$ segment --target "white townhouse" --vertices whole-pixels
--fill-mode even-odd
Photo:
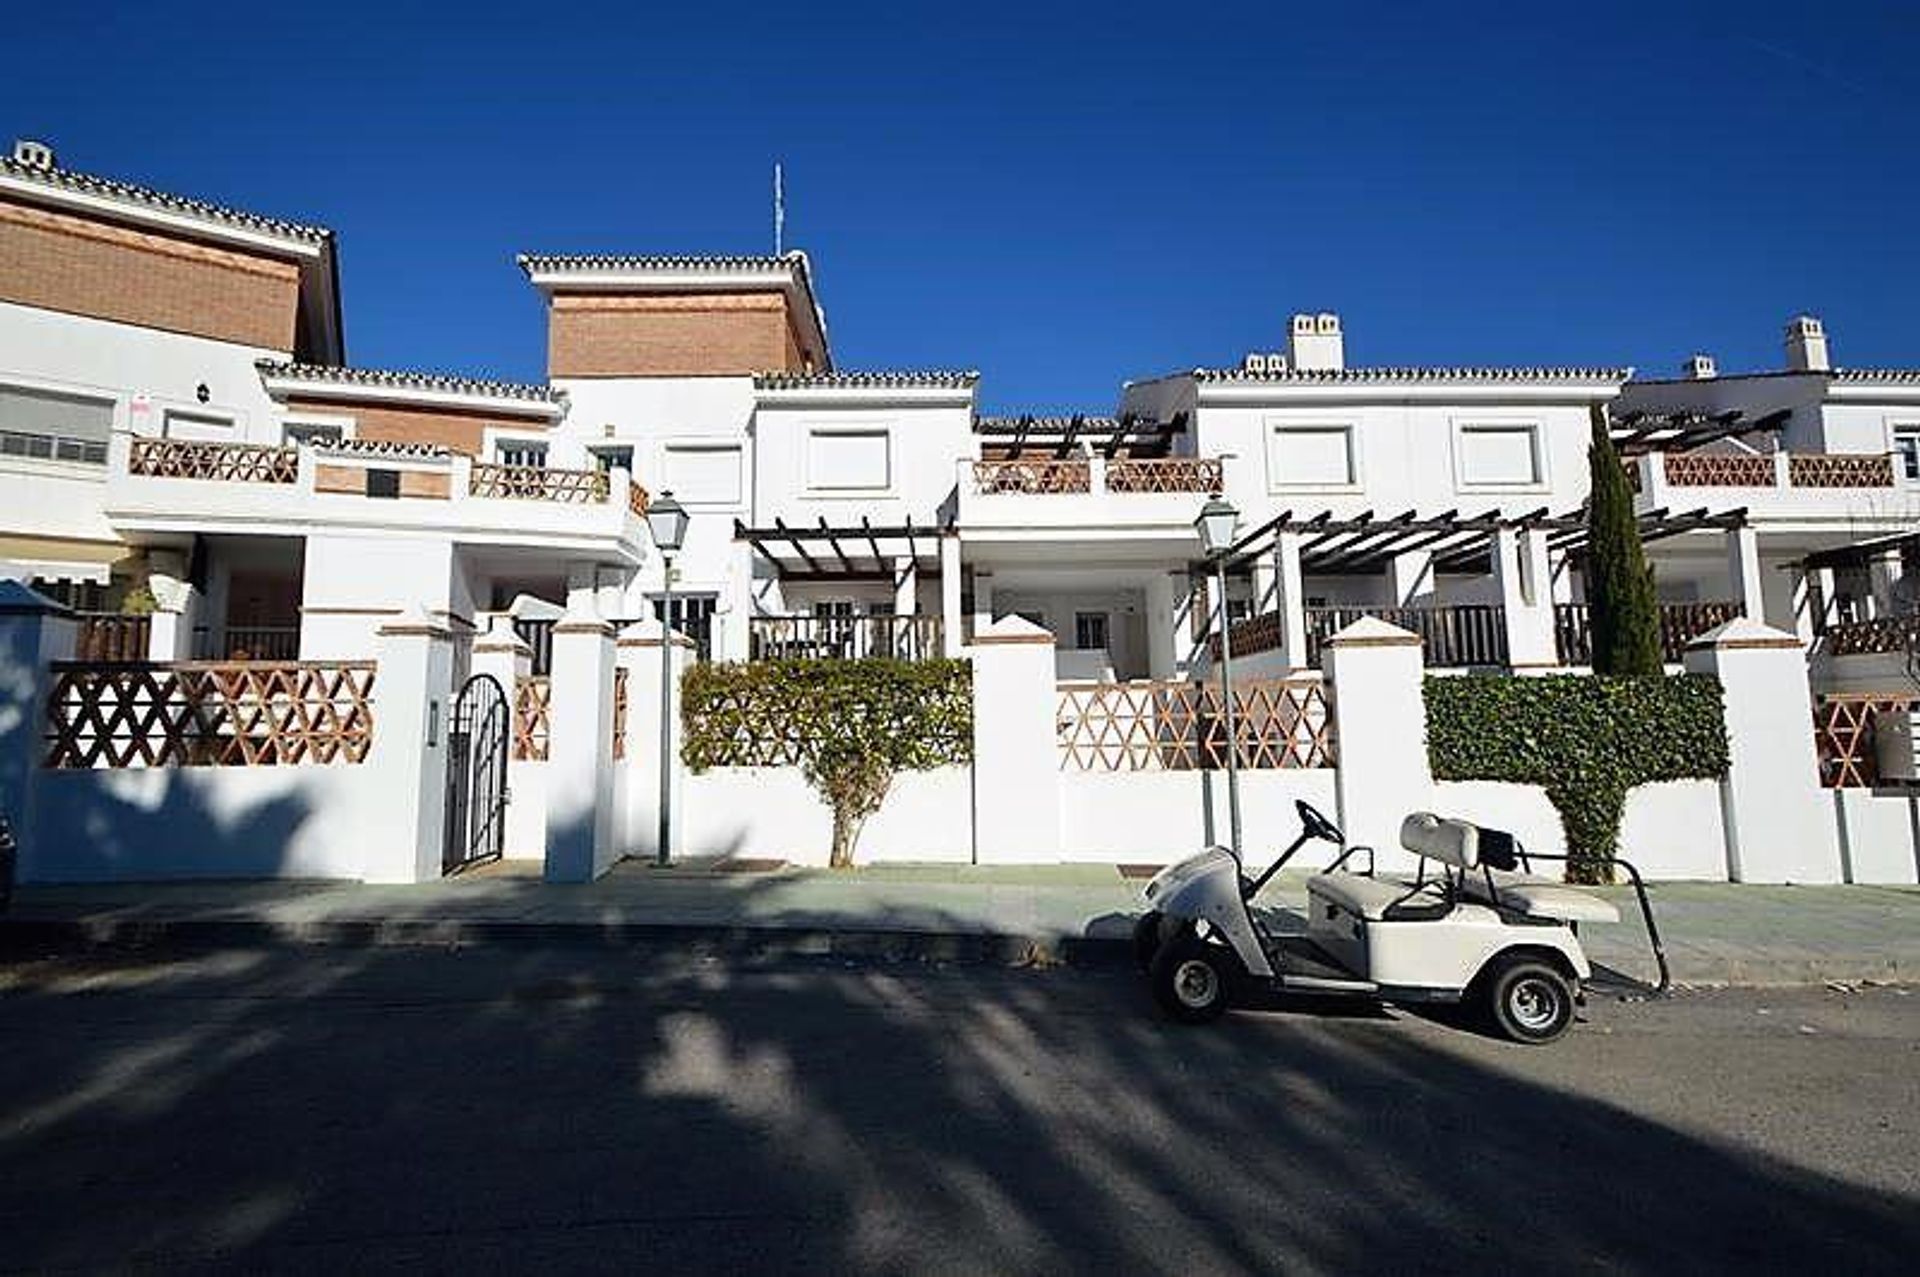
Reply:
[[[1191,523],[1204,496],[1218,490],[1241,510],[1244,538],[1229,563],[1228,610],[1244,624],[1238,649],[1281,671],[1318,669],[1322,640],[1366,612],[1418,631],[1438,667],[1579,667],[1588,657],[1580,566],[1591,412],[1610,412],[1654,560],[1670,653],[1736,613],[1812,635],[1907,609],[1899,540],[1920,516],[1920,373],[1833,370],[1817,319],[1790,325],[1785,372],[1721,377],[1702,356],[1676,381],[1633,380],[1627,368],[1350,367],[1336,314],[1294,315],[1283,350],[1125,385],[1115,416],[993,417],[978,413],[974,372],[852,372],[836,366],[812,267],[806,256],[521,256],[519,265],[547,312],[547,379],[528,384],[346,366],[332,233],[71,172],[26,142],[0,168],[0,562],[87,613],[86,654],[181,659],[355,659],[385,619],[418,605],[464,634],[509,611],[544,669],[552,619],[584,592],[615,622],[657,613],[665,582],[642,521],[649,492],[671,491],[693,517],[674,570],[674,619],[708,657],[952,655],[995,618],[1020,614],[1054,633],[1062,681],[1173,680],[1200,669],[1217,608]]]

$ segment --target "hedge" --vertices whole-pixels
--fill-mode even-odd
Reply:
[[[1673,677],[1548,676],[1544,677],[1427,677],[1424,690],[1429,761],[1436,779],[1500,781],[1542,786],[1561,819],[1570,858],[1568,878],[1583,882],[1611,881],[1605,858],[1615,855],[1626,795],[1636,785],[1658,781],[1720,778],[1728,766],[1722,688],[1710,675]]]
[[[834,811],[832,865],[849,866],[861,826],[884,800],[896,773],[972,761],[971,665],[952,660],[911,662],[870,658],[852,661],[788,660],[744,664],[706,663],[690,668],[682,683],[683,760],[695,773],[719,766],[797,765]]]

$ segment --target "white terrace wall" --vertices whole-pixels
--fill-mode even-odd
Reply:
[[[1877,790],[1852,788],[1831,790],[1844,881],[1871,884],[1920,884],[1920,790]]]
[[[1072,770],[1061,772],[1061,860],[1153,864],[1179,860],[1209,845],[1227,843],[1229,826],[1226,777],[1221,771],[1159,771],[1099,772]],[[1262,864],[1297,837],[1300,827],[1293,803],[1301,798],[1338,820],[1335,772],[1332,768],[1244,770],[1240,776],[1244,854],[1251,863]],[[1301,863],[1310,866],[1325,862],[1306,858]]]
[[[692,857],[729,856],[825,866],[831,842],[831,813],[796,767],[725,767],[686,776],[682,783],[684,822],[681,853]],[[968,863],[973,857],[971,776],[968,767],[947,767],[935,770],[899,774],[885,803],[863,830],[855,853],[858,863],[901,861]]]

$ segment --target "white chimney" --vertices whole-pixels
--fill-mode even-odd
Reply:
[[[42,170],[51,170],[57,167],[54,151],[49,144],[31,139],[21,138],[15,140],[11,156],[15,162],[26,167]]]
[[[1713,356],[1703,353],[1695,353],[1687,359],[1683,365],[1683,374],[1687,379],[1700,380],[1714,379],[1717,375],[1717,365]]]
[[[1246,374],[1263,375],[1268,371],[1267,357],[1262,353],[1254,352],[1246,355],[1243,360],[1242,369]]]
[[[1801,314],[1790,321],[1785,328],[1785,343],[1788,368],[1793,371],[1827,371],[1831,368],[1826,335],[1820,318]]]
[[[1344,368],[1344,347],[1339,318],[1335,313],[1324,312],[1316,315],[1298,314],[1291,317],[1288,351],[1293,368],[1301,371],[1338,370]]]

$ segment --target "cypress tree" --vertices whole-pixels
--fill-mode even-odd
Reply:
[[[1618,453],[1611,440],[1605,407],[1597,405],[1592,409],[1592,435],[1589,451],[1591,494],[1588,510],[1589,539],[1585,569],[1586,592],[1590,610],[1593,670],[1597,675],[1660,676],[1664,672],[1654,580],[1644,552],[1633,508],[1633,497]]]

